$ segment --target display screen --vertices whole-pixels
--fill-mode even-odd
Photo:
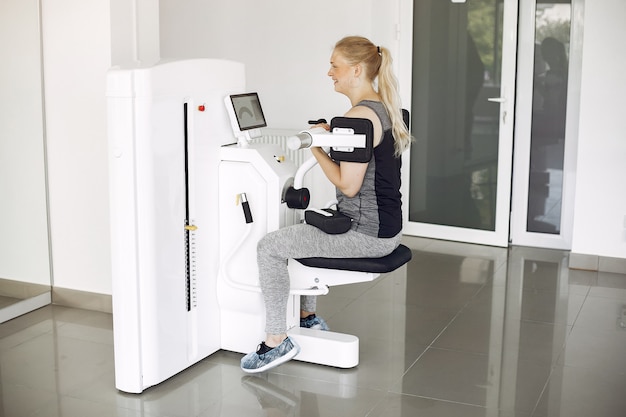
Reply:
[[[230,97],[231,101],[239,128],[242,131],[259,128],[267,126],[257,93],[247,93],[245,94],[231,95]]]

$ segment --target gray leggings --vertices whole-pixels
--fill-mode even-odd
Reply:
[[[286,332],[286,311],[290,288],[290,282],[287,266],[287,259],[294,258],[320,257],[331,258],[381,257],[390,253],[399,245],[401,238],[401,233],[391,238],[376,238],[351,230],[346,233],[333,235],[327,234],[315,227],[307,224],[298,224],[277,230],[268,234],[258,242],[257,257],[260,283],[264,299],[266,311],[266,333],[278,335]],[[316,311],[316,296],[301,296],[301,309],[312,312]]]

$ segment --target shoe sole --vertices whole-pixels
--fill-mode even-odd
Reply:
[[[263,372],[278,366],[292,359],[299,354],[301,348],[292,341],[294,348],[292,349],[284,355],[269,363],[259,368],[253,369],[241,368],[245,373],[252,374]]]

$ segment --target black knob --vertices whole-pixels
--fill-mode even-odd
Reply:
[[[304,188],[296,190],[295,188],[291,186],[286,190],[285,194],[284,199],[286,203],[289,208],[298,209],[305,209],[308,207],[310,199],[310,194],[308,189]]]

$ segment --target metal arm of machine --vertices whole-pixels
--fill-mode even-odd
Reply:
[[[356,148],[366,148],[366,135],[362,134],[354,134],[354,130],[343,128],[335,128],[332,133],[325,130],[324,128],[319,127],[302,131],[298,134],[288,138],[287,145],[290,150],[295,150],[312,147],[330,147],[334,150],[341,150],[345,152],[349,152]]]

